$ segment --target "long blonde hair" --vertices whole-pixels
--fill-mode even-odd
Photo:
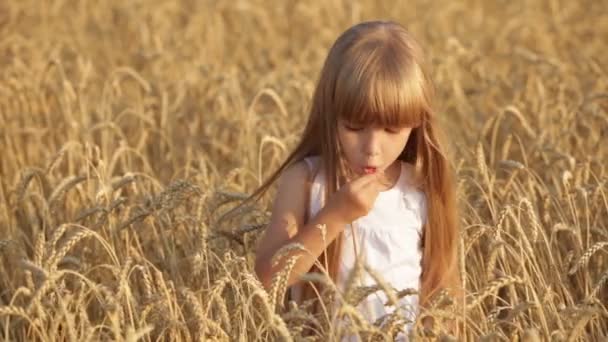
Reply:
[[[354,123],[407,126],[413,128],[407,144],[398,159],[414,165],[419,183],[427,198],[427,218],[422,237],[422,271],[419,304],[424,307],[437,291],[444,288],[459,289],[460,279],[457,264],[457,252],[459,229],[453,170],[438,136],[438,128],[432,106],[434,90],[425,66],[422,50],[404,27],[392,21],[371,21],[357,24],[343,33],[332,46],[323,66],[314,94],[307,123],[300,141],[281,166],[250,196],[249,200],[259,199],[278,178],[285,169],[309,156],[320,155],[322,168],[327,184],[325,191],[326,198],[339,189],[338,181],[345,172],[338,161],[341,155],[337,134],[337,119],[342,118]],[[342,239],[340,235],[327,248],[325,252],[329,261],[329,273],[335,281]],[[304,288],[304,298],[314,297],[314,290],[309,286]],[[324,260],[325,255],[321,254],[318,260]]]

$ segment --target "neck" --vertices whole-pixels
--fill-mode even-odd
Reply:
[[[384,172],[379,181],[383,184],[382,192],[383,191],[390,189],[395,185],[399,178],[401,171],[401,160],[395,160]]]

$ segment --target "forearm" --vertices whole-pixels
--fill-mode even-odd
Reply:
[[[287,283],[287,287],[297,282],[301,275],[309,271],[312,266],[321,254],[331,242],[335,240],[339,233],[343,231],[346,223],[335,215],[333,215],[331,210],[326,207],[320,210],[318,214],[300,229],[286,244],[300,244],[307,250],[295,249],[281,256],[276,266],[272,266],[272,255],[266,256],[259,263],[260,268],[257,272],[265,287],[269,288],[274,274],[281,271],[292,256],[299,255],[297,260],[291,271]],[[325,237],[318,227],[318,225],[325,225]]]

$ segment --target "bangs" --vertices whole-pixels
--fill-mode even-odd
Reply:
[[[421,126],[425,113],[429,112],[429,105],[427,95],[427,85],[422,72],[417,64],[397,59],[394,55],[387,58],[379,58],[371,54],[366,62],[360,58],[355,58],[343,65],[336,81],[335,95],[336,114],[339,118],[351,123],[359,125],[368,125],[410,127],[415,128]]]

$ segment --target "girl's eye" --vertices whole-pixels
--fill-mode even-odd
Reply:
[[[346,129],[350,130],[351,131],[360,131],[364,128],[363,127],[350,125],[344,125]]]
[[[385,131],[391,134],[398,134],[400,130],[397,128],[388,127],[384,129],[386,130]]]

